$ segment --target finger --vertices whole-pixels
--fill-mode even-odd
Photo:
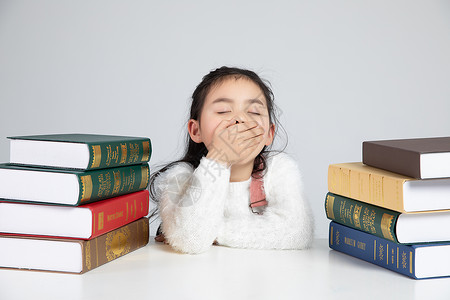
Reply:
[[[259,144],[258,143],[254,143],[254,144],[247,146],[244,150],[240,152],[240,159],[244,159],[250,155],[257,149]]]
[[[265,132],[264,129],[258,126],[247,131],[240,133],[238,138],[240,139],[238,140],[243,140],[243,141],[260,136],[264,135]]]
[[[225,130],[226,129],[231,126],[236,124],[236,118],[232,118],[231,120],[222,120],[216,128],[216,132]]]
[[[251,147],[255,145],[257,145],[261,143],[264,137],[262,134],[260,135],[254,136],[244,140],[240,140],[239,142],[239,146],[243,148],[247,147]]]

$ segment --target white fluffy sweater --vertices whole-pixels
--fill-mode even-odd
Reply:
[[[180,163],[163,173],[155,182],[160,201],[159,208],[162,224],[162,230],[168,243],[177,251],[194,254],[204,252],[216,241],[219,245],[242,248],[267,249],[302,249],[310,246],[313,235],[313,216],[305,198],[299,170],[295,161],[283,152],[267,159],[267,171],[264,177],[264,188],[268,204],[261,215],[252,212],[249,206],[249,191],[251,179],[241,182],[230,182],[230,169],[223,166],[205,157],[201,158],[200,164],[195,170],[189,165],[185,163]]]

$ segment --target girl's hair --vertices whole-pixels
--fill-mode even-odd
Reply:
[[[232,78],[236,80],[243,78],[250,80],[259,86],[266,100],[269,117],[269,123],[275,125],[275,135],[281,126],[278,121],[273,93],[268,82],[260,78],[255,72],[244,69],[223,66],[205,75],[200,83],[193,92],[189,119],[193,119],[199,121],[206,97],[211,89],[226,80]],[[204,143],[195,143],[190,137],[189,133],[186,134],[186,147],[184,156],[180,159],[169,163],[153,173],[150,177],[149,188],[151,198],[154,202],[158,202],[155,184],[155,179],[168,169],[177,164],[182,162],[190,164],[195,169],[200,163],[201,158],[206,155],[208,151]],[[271,146],[264,146],[262,150],[255,159],[252,174],[253,177],[262,176],[266,169],[266,158],[269,153],[274,151],[269,150]],[[150,218],[156,214],[157,209],[150,214]]]

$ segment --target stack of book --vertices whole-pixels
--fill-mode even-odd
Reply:
[[[333,164],[328,167],[328,193],[325,200],[325,208],[327,216],[330,220],[329,242],[330,248],[370,262],[416,279],[450,276],[450,137],[436,138],[407,139],[397,140],[363,142],[363,162],[353,163]]]
[[[146,188],[149,181],[149,168],[148,164],[151,154],[151,141],[147,138],[83,134],[64,134],[31,136],[10,137],[10,163],[0,164],[0,267],[76,273],[83,273],[146,245],[149,239],[148,215],[149,207],[149,194]]]

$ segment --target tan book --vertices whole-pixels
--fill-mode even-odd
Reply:
[[[148,218],[142,218],[138,220],[110,232],[89,240],[54,238],[47,238],[34,236],[8,235],[0,235],[0,267],[5,268],[46,271],[77,273],[84,273],[144,246],[149,242],[149,225]]]
[[[450,209],[450,178],[420,180],[365,165],[361,162],[351,163],[333,164],[329,166],[328,173],[328,188],[330,192],[350,198],[385,208],[400,212],[415,212],[441,210]]]

